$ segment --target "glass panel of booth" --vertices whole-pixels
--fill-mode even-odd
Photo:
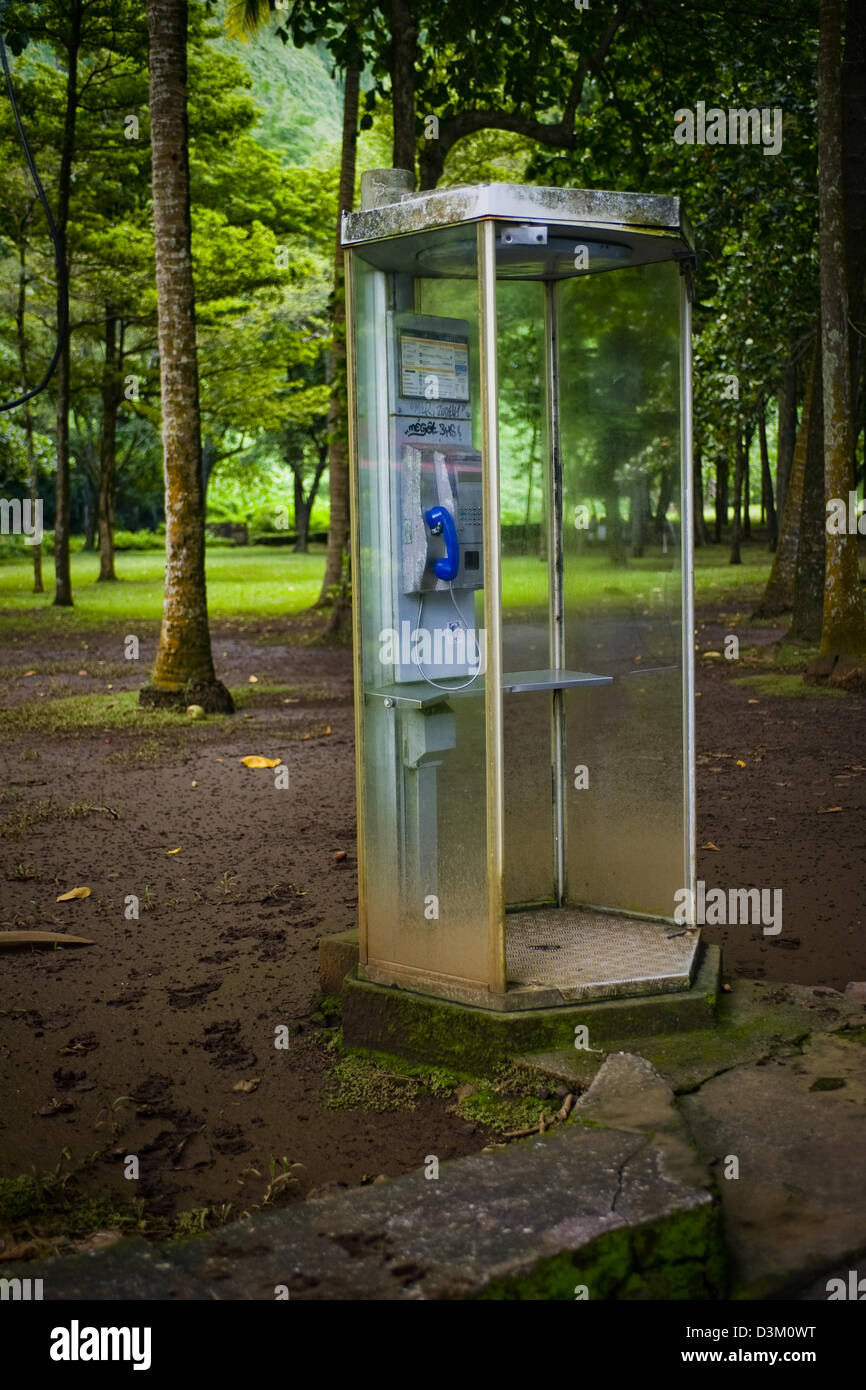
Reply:
[[[426,278],[424,236],[401,238],[352,251],[357,500],[361,679],[366,697],[361,704],[360,832],[362,841],[366,963],[398,968],[404,978],[458,980],[483,990],[487,984],[487,907],[485,662],[477,289],[473,229],[462,228],[460,278]],[[440,233],[433,249],[450,244]],[[420,699],[402,698],[408,691],[421,691]]]
[[[637,250],[649,263],[629,264],[624,243],[581,239],[579,259],[572,231],[495,224],[495,239],[467,224],[364,242],[349,251],[354,344],[357,642],[359,646],[359,824],[363,968],[390,981],[461,997],[460,989],[487,990],[496,974],[489,947],[508,925],[492,908],[490,846],[503,826],[505,905],[515,914],[509,980],[538,984],[536,925],[535,909],[569,909],[565,933],[584,930],[573,910],[601,912],[617,932],[627,916],[672,918],[676,891],[683,886],[684,801],[679,269],[659,240],[644,238]],[[493,303],[479,278],[479,244],[495,269],[495,348],[481,372],[482,325],[493,326]],[[484,581],[497,555],[502,584],[501,609]],[[493,667],[504,675],[489,689],[490,632],[502,630]],[[482,448],[482,402],[486,397],[492,439],[488,458]],[[489,710],[502,698],[501,746]],[[487,526],[484,506],[498,491],[498,513]],[[501,773],[501,798],[490,789]]]
[[[666,261],[560,285],[560,351],[563,482],[563,572],[566,663],[613,676],[612,686],[566,697],[566,740],[569,776],[567,864],[568,902],[671,919],[684,874],[682,575],[679,308],[679,267]]]

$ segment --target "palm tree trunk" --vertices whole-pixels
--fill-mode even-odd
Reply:
[[[148,0],[149,94],[153,170],[152,174],[165,487],[166,563],[163,618],[151,685],[141,692],[142,702],[198,703],[211,710],[233,711],[233,704],[227,689],[215,680],[206,602],[204,506],[201,472],[202,456],[191,245],[187,100],[187,0]]]
[[[69,339],[71,329],[67,329],[61,348],[56,372],[57,422],[56,508],[54,548],[55,574],[55,606],[69,606],[73,604],[70,565],[70,458],[69,435],[70,381],[70,354]],[[68,272],[68,258],[66,238],[69,216],[78,96],[77,87],[78,60],[81,41],[83,0],[70,0],[69,33],[67,44],[66,102],[57,192],[56,230],[59,247],[58,262]],[[64,311],[63,287],[58,276],[57,293],[57,319],[62,322]]]
[[[118,360],[117,319],[113,309],[106,305],[105,316],[105,336],[102,390],[102,424],[100,444],[100,469],[97,511],[100,559],[98,582],[113,582],[117,579],[114,564],[113,526],[116,473],[116,448],[117,418],[120,398]]]
[[[853,419],[851,395],[843,185],[842,140],[841,39],[842,0],[821,0],[818,66],[819,223],[824,423],[824,497],[846,499],[853,482]],[[863,664],[854,659],[866,656],[866,612],[860,583],[857,534],[825,534],[826,562],[821,640],[821,657],[832,660],[834,668],[840,657],[846,668]]]
[[[328,460],[330,513],[325,572],[320,593],[315,606],[320,607],[332,603],[340,585],[349,531],[349,495],[346,372],[344,261],[340,229],[341,212],[351,210],[354,202],[360,69],[356,64],[347,68],[345,82],[338,218],[336,238],[334,279],[335,291],[333,329],[332,392],[328,408],[329,449]]]
[[[27,276],[26,271],[26,251],[24,241],[19,245],[19,289],[16,316],[21,388],[22,396],[28,392],[27,349],[25,322]],[[22,406],[28,465],[28,485],[32,516],[36,515],[35,507],[38,491],[38,465],[36,459],[34,444],[33,419],[29,401]],[[31,547],[33,554],[33,593],[44,593],[42,574],[42,549],[41,540]]]
[[[411,0],[390,0],[391,42],[390,67],[393,119],[393,168],[411,170],[414,176],[416,166],[415,97],[415,64],[417,55],[418,29],[412,13]]]

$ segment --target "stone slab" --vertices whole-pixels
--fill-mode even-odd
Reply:
[[[308,1201],[278,1213],[261,1214],[199,1239],[155,1248],[137,1240],[87,1255],[4,1268],[4,1274],[43,1278],[45,1300],[160,1299],[274,1300],[281,1285],[293,1300],[573,1299],[582,1287],[590,1298],[710,1299],[724,1296],[718,1211],[704,1185],[691,1183],[673,1171],[668,1152],[641,1132],[570,1125],[554,1133],[515,1143],[506,1149],[441,1164],[438,1179],[427,1179],[423,1172],[329,1198]]]
[[[866,1253],[866,1048],[862,1031],[815,1034],[786,1054],[736,1067],[712,1079],[681,1100],[682,1113],[706,1162],[713,1165],[720,1191],[733,1270],[735,1296],[753,1298],[797,1296],[797,1291],[836,1266],[855,1269]],[[738,1158],[739,1177],[724,1177],[727,1156]]]
[[[590,1031],[587,1051],[571,1047],[541,1050],[518,1057],[516,1062],[580,1089],[589,1085],[609,1050],[636,1052],[647,1059],[677,1093],[693,1090],[709,1078],[743,1063],[766,1058],[816,1031],[834,1031],[863,1025],[864,1015],[862,1004],[830,988],[738,980],[719,998],[714,1028],[638,1037],[625,1035],[609,1044]]]

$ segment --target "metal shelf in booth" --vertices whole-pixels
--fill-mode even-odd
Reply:
[[[454,687],[447,687],[444,681],[438,681],[435,687],[423,681],[387,685],[365,691],[366,699],[381,699],[419,709],[427,708],[452,698],[483,694],[485,681],[480,677],[467,685],[467,677],[455,679]],[[614,677],[568,670],[549,669],[504,673],[502,680],[503,693],[529,693],[602,686],[612,683]]]

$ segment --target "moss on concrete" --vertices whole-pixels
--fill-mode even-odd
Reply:
[[[576,1254],[563,1254],[539,1262],[531,1271],[490,1284],[480,1296],[480,1300],[536,1301],[615,1300],[716,1300],[726,1297],[727,1290],[724,1252],[719,1211],[715,1206],[703,1206],[692,1211],[675,1213],[659,1222],[645,1226],[610,1231]]]
[[[590,1048],[606,1050],[623,1038],[648,1037],[680,1030],[693,1031],[711,1026],[715,1017],[720,957],[718,947],[707,947],[695,981],[690,991],[544,1009],[503,1012],[453,1003],[361,981],[350,972],[343,986],[344,1039],[348,1048],[402,1056],[412,1062],[444,1065],[475,1075],[487,1074],[506,1059],[537,1051],[569,1048],[574,1046],[575,1028],[582,1025],[588,1030]]]

